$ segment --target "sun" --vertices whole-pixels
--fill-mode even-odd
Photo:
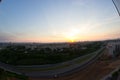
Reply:
[[[72,42],[72,43],[76,41],[73,39],[72,39],[68,42]]]
[[[66,37],[69,42],[75,42],[78,36],[79,32],[79,30],[77,29],[73,29],[67,33]]]
[[[67,38],[69,41],[70,42],[75,42],[75,38],[76,40],[75,36],[76,38],[75,34],[71,33],[69,34],[68,34]]]

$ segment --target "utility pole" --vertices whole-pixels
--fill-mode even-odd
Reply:
[[[114,4],[117,11],[120,17],[120,12],[114,0],[112,0],[113,4]]]

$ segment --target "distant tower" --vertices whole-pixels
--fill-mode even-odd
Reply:
[[[120,0],[112,0],[113,4],[114,4],[117,11],[120,17]]]

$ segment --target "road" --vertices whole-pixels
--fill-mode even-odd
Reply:
[[[86,61],[82,63],[78,64],[76,64],[75,60],[72,61],[67,63],[61,64],[64,65],[68,64],[71,65],[63,68],[52,70],[41,71],[37,70],[39,71],[24,72],[24,74],[28,75],[26,76],[35,77],[49,77],[47,78],[52,77],[56,77],[65,76],[73,73],[78,71],[78,70],[82,69],[86,67],[90,64],[92,63],[97,59],[98,59],[99,56],[101,56],[100,52],[105,48],[101,48],[101,49],[97,51],[94,53],[95,55]],[[32,67],[35,68],[35,66]],[[37,67],[38,69],[38,66]],[[40,67],[41,69],[41,66]]]
[[[101,60],[101,58],[105,57],[106,59],[106,57],[107,56],[103,55],[107,53],[106,49],[105,49],[102,54],[100,58],[99,58],[93,63],[86,67],[86,68],[76,72],[70,75],[60,77],[54,78],[29,78],[29,80],[100,80],[110,73],[119,66],[120,66],[120,56],[119,58],[114,60],[115,59],[110,59],[106,60],[105,58],[105,60]]]
[[[0,62],[0,68],[5,70],[6,71],[12,72],[18,74],[24,74],[22,72],[15,68],[15,66],[14,66]]]
[[[5,64],[0,62],[0,68],[4,69],[4,70],[12,72],[18,74],[24,74],[31,77],[56,77],[65,76],[73,73],[78,71],[78,70],[82,69],[86,67],[90,64],[94,62],[99,56],[101,56],[100,52],[105,48],[101,48],[101,49],[95,52],[97,54],[91,58],[83,63],[77,64],[74,62],[78,59],[75,59],[71,61],[68,62],[69,65],[70,63],[70,66],[60,69],[45,71],[40,71],[26,72],[22,72],[19,70],[15,68],[16,67],[11,65]],[[62,65],[66,64],[68,63],[64,63],[64,64],[62,62]]]

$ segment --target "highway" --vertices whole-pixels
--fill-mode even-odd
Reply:
[[[40,66],[40,68],[48,66],[46,67],[48,67],[51,66],[49,67],[54,66],[58,66],[59,64],[59,66],[68,64],[71,65],[63,68],[52,70],[38,71],[40,70],[37,71],[25,72],[26,75],[32,77],[48,77],[48,78],[52,77],[56,77],[65,76],[73,73],[80,70],[85,68],[86,67],[90,64],[92,63],[102,55],[101,52],[101,50],[102,52],[104,48],[101,48],[101,49],[93,53],[90,54],[95,54],[95,55],[86,61],[82,63],[79,64],[75,62],[78,58],[75,59],[64,63],[62,63],[55,65],[54,64],[52,65],[36,66],[27,66],[29,67],[33,68],[31,67],[36,68],[34,67],[39,68]]]
[[[79,64],[75,62],[80,58],[81,58],[81,57],[74,59],[70,61],[65,62],[57,64],[49,65],[44,65],[40,66],[42,65],[30,66],[17,66],[18,67],[24,67],[29,68],[27,67],[33,68],[38,67],[36,68],[51,67],[56,66],[67,65],[65,64],[69,65],[67,64],[71,65],[63,68],[52,70],[38,71],[40,70],[36,71],[28,72],[23,72],[20,70],[16,69],[16,66],[15,66],[14,66],[0,62],[0,68],[4,69],[4,70],[12,72],[18,74],[23,74],[27,76],[34,77],[58,77],[68,75],[80,70],[83,69],[88,66],[92,63],[102,55],[101,52],[102,50],[103,52],[104,48],[102,48],[97,51],[93,53],[90,54],[95,54],[95,55],[86,61],[82,63]],[[86,54],[84,57],[83,55],[83,58],[87,56]]]
[[[16,69],[16,67],[12,65],[7,64],[0,62],[0,68],[5,70],[6,71],[12,72],[18,74],[25,74],[20,71],[21,70]]]

